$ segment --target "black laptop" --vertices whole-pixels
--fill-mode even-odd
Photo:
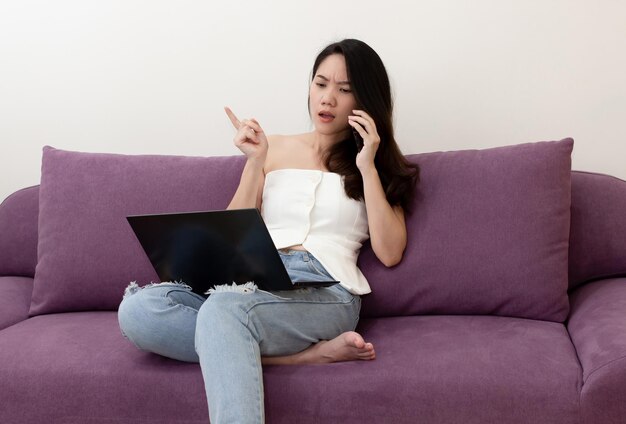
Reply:
[[[300,281],[295,283],[291,281],[258,209],[236,209],[228,210],[127,216],[128,222],[158,275],[161,281],[181,281],[190,286],[194,292],[206,297],[206,292],[215,285],[254,282],[260,289],[270,291],[291,290],[304,287],[323,287],[335,285],[339,281]]]

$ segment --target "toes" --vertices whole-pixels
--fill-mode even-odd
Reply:
[[[362,353],[358,354],[359,359],[364,360],[370,360],[375,359],[375,355],[373,352],[369,352],[367,353]]]
[[[372,343],[368,342],[366,343],[363,338],[359,333],[352,332],[345,333],[345,340],[348,345],[352,347],[358,349],[359,353],[363,352],[367,352],[369,353],[374,352],[374,347]]]
[[[349,345],[351,345],[360,349],[362,349],[365,345],[366,344],[363,338],[359,333],[353,332],[350,332],[346,333],[346,339]]]
[[[362,349],[365,344],[365,342],[359,333],[352,331],[346,331],[346,332],[337,337],[335,340],[342,340],[345,345],[350,347],[354,347],[358,349]]]

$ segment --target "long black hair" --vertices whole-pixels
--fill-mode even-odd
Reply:
[[[419,165],[408,162],[400,150],[394,137],[393,122],[393,104],[389,79],[384,64],[376,52],[364,42],[354,39],[344,39],[344,40],[330,44],[319,53],[314,63],[311,78],[312,82],[317,70],[324,59],[333,54],[341,54],[345,59],[347,74],[358,108],[368,113],[374,121],[381,140],[375,157],[375,163],[388,202],[393,206],[400,205],[405,211],[409,211],[414,193],[414,188],[419,180]],[[344,188],[347,196],[356,200],[362,200],[364,196],[362,176],[356,165],[355,158],[358,152],[355,141],[352,137],[335,144],[324,154],[323,160],[328,170],[344,176]]]

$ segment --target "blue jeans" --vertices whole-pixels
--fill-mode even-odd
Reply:
[[[282,356],[299,352],[322,340],[329,340],[346,331],[355,330],[358,321],[361,302],[360,297],[352,294],[338,284],[330,287],[271,292],[261,290],[250,284],[243,286],[220,286],[206,299],[194,293],[185,284],[171,283],[160,283],[141,288],[130,285],[119,308],[118,317],[121,332],[140,349],[182,361],[199,362],[202,370],[211,423],[264,423],[264,401],[261,356]],[[332,279],[322,265],[309,252],[290,250],[278,252],[293,281],[318,281]]]

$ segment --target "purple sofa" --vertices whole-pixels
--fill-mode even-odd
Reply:
[[[376,361],[302,366],[266,366],[264,372],[267,423],[626,423],[626,182],[607,175],[571,171],[572,139],[478,150],[427,153],[407,156],[421,166],[422,176],[407,224],[409,239],[402,263],[390,269],[378,263],[368,243],[363,247],[359,263],[374,293],[364,297],[358,330],[377,347]],[[125,215],[225,208],[235,190],[244,162],[243,157],[138,156],[71,152],[44,147],[41,184],[15,192],[0,205],[0,423],[207,423],[208,415],[200,367],[139,351],[120,334],[115,311],[129,282],[148,283],[158,279],[124,219]]]

